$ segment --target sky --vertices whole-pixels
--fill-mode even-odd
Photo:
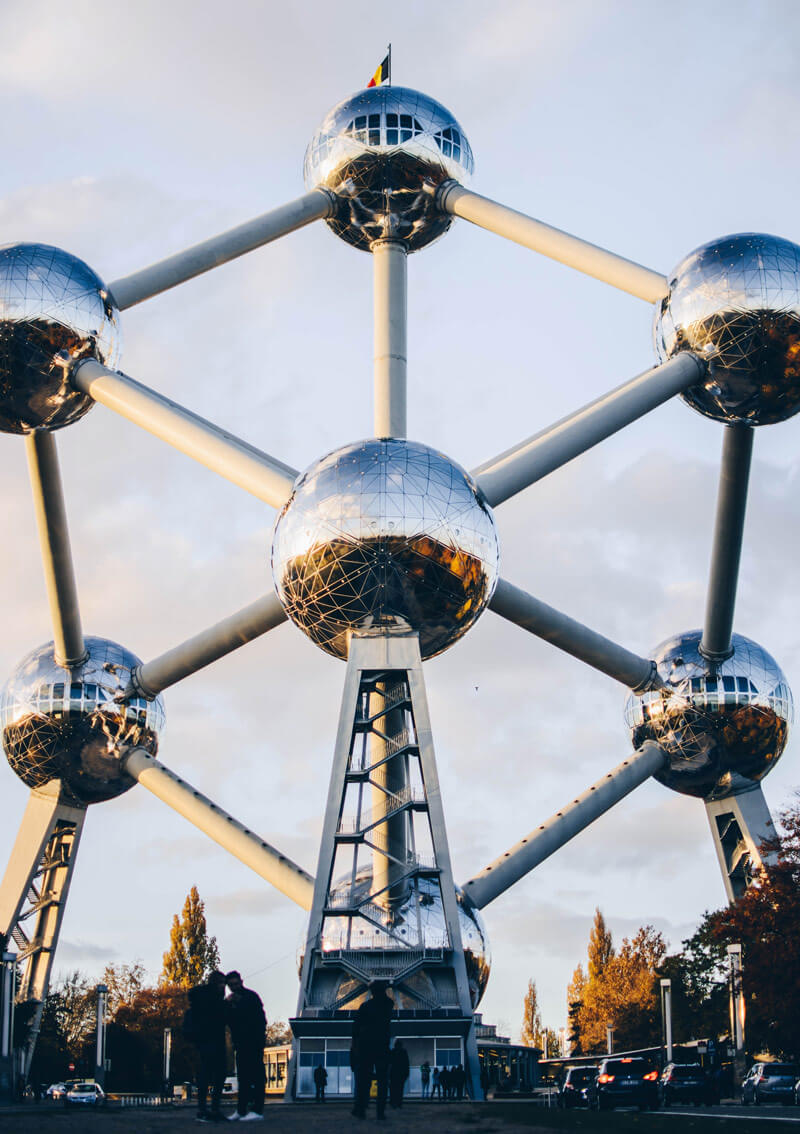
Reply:
[[[63,246],[109,281],[300,195],[304,147],[329,108],[365,84],[392,42],[394,83],[419,88],[454,111],[476,154],[473,189],[667,274],[692,248],[727,233],[758,230],[800,241],[795,197],[800,161],[791,126],[800,116],[800,87],[795,56],[800,10],[791,0],[683,3],[495,1],[264,5],[253,3],[2,0],[0,51],[0,242],[37,241]],[[123,314],[122,370],[300,470],[335,447],[371,434],[372,278],[369,256],[342,243],[320,222]],[[653,365],[652,312],[645,303],[458,220],[444,238],[409,261],[409,434],[471,468]],[[496,510],[504,577],[639,653],[702,622],[722,435],[720,426],[674,400]],[[146,661],[270,589],[269,554],[274,511],[98,406],[84,420],[57,433],[85,631],[118,640]],[[462,641],[425,667],[455,880],[463,882],[629,754],[623,687],[488,612]],[[536,979],[546,1025],[566,1024],[566,983],[584,954],[595,907],[601,908],[617,941],[651,923],[676,947],[725,896],[702,804],[648,782],[484,911],[494,956],[483,1016],[516,1037],[528,978]],[[88,812],[54,972],[141,959],[155,980],[172,918],[196,883],[226,968],[239,968],[274,1020],[294,1013],[305,914],[140,787]],[[162,761],[313,873],[345,668],[287,624],[168,691]],[[769,649],[800,692],[798,441],[797,420],[757,430],[735,628]],[[21,438],[0,436],[3,540],[0,544],[0,676],[51,635]],[[9,770],[0,773],[0,863],[6,861],[27,793]],[[764,788],[773,811],[789,804],[800,778],[794,737]]]

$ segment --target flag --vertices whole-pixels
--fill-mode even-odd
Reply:
[[[391,54],[389,51],[384,59],[371,78],[367,85],[368,88],[379,86],[386,82],[389,82],[391,77],[390,73],[391,67]]]

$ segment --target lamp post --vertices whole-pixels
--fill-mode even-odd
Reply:
[[[96,986],[96,1046],[95,1069],[95,1080],[104,1090],[105,1086],[106,1010],[108,989],[106,985],[101,983]]]
[[[165,1027],[163,1033],[163,1095],[166,1101],[171,1095],[170,1084],[171,1061],[172,1029],[169,1027]]]
[[[613,1053],[613,1043],[615,1027],[613,1022],[609,1022],[606,1028],[607,1050],[607,1054],[610,1055]]]
[[[667,1062],[673,1062],[672,1015],[671,978],[660,979],[663,1036]]]
[[[17,957],[15,953],[3,950],[0,954],[1,959],[0,964],[0,1099],[10,1102],[14,1099],[14,1058],[13,1043],[14,1021],[14,1007],[16,991],[16,967]]]
[[[745,1045],[745,1005],[743,990],[742,945],[737,943],[726,946],[729,962],[731,1035],[734,1042],[734,1056],[737,1075],[741,1076],[744,1071]]]

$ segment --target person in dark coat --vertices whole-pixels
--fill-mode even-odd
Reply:
[[[355,1103],[352,1114],[356,1117],[365,1119],[371,1084],[373,1077],[377,1080],[377,1097],[376,1102],[378,1119],[385,1119],[385,1114],[390,1048],[390,1026],[394,1005],[387,993],[386,981],[373,981],[370,985],[370,997],[358,1007],[353,1023],[351,1054],[350,1063],[355,1075]]]
[[[263,1116],[265,1087],[264,1049],[265,1045],[266,1019],[262,1002],[258,994],[244,986],[240,974],[232,970],[225,978],[231,995],[227,1003],[227,1017],[236,1054],[238,1082],[238,1098],[237,1109],[240,1119],[254,1120]]]
[[[459,1064],[453,1073],[454,1084],[457,1100],[461,1101],[464,1095],[466,1083],[466,1074],[463,1065]]]
[[[207,1123],[221,1120],[220,1103],[226,1068],[225,1033],[226,1022],[224,998],[226,979],[221,971],[213,971],[206,982],[189,990],[189,1010],[185,1024],[185,1032],[197,1048],[200,1059],[198,1078],[198,1121]],[[210,1089],[211,1096],[211,1110],[207,1110],[207,1097]]]
[[[408,1054],[401,1040],[397,1039],[390,1053],[389,1074],[389,1097],[391,1108],[401,1108],[406,1081],[410,1073],[410,1067]]]
[[[314,1068],[313,1077],[316,1090],[316,1101],[325,1102],[325,1089],[327,1084],[328,1076],[327,1071],[323,1064],[319,1064]]]

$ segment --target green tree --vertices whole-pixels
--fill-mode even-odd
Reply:
[[[109,964],[105,967],[102,980],[108,988],[107,1003],[109,1016],[113,1017],[123,1003],[128,1003],[143,988],[146,971],[141,961],[131,963]]]
[[[567,989],[568,1019],[568,1043],[570,1054],[579,1055],[584,1053],[582,1028],[581,1023],[581,1014],[587,983],[587,979],[581,964],[579,964],[574,971],[572,979]]]
[[[600,979],[608,963],[614,955],[614,950],[611,932],[607,929],[605,921],[600,909],[596,907],[594,920],[590,934],[588,952],[588,981],[592,982]]]
[[[524,1002],[523,1019],[521,1034],[521,1041],[523,1045],[539,1048],[542,1046],[542,1022],[538,1004],[538,995],[535,981],[529,979]]]
[[[192,886],[184,904],[181,918],[174,914],[170,937],[170,946],[163,956],[161,983],[187,989],[204,982],[213,970],[219,967],[219,953],[215,937],[208,937],[204,903],[200,898],[196,887]]]

